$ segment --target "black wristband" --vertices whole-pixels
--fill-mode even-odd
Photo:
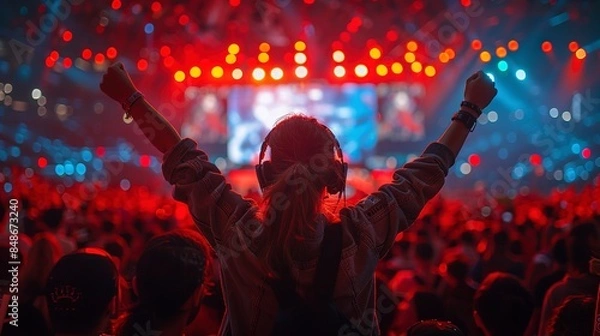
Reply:
[[[454,121],[456,120],[462,122],[469,130],[471,133],[475,129],[477,118],[475,117],[470,113],[464,110],[460,110],[459,112],[455,113],[451,120]]]
[[[467,101],[462,101],[461,103],[461,107],[465,107],[469,108],[473,110],[479,115],[483,114],[482,113],[481,109],[477,105]]]

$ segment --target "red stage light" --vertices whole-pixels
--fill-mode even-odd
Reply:
[[[542,164],[542,159],[541,155],[536,153],[537,154],[532,154],[529,159],[530,163],[535,166],[538,166]]]
[[[507,54],[507,50],[503,47],[501,46],[496,49],[496,55],[500,58],[504,58]]]
[[[46,66],[50,68],[54,66],[55,62],[51,57],[47,57],[45,61]]]
[[[304,3],[309,5],[314,3],[315,0],[304,0]]]
[[[394,30],[389,30],[386,34],[386,39],[390,41],[396,41],[398,38],[398,33]]]
[[[342,32],[340,35],[340,40],[344,42],[349,42],[351,38],[351,37],[350,33],[346,32]]]
[[[471,6],[471,0],[461,0],[461,5],[465,7],[467,7]]]
[[[71,58],[67,57],[66,56],[63,60],[63,67],[66,69],[70,68],[72,65],[73,64]]]
[[[165,45],[160,48],[160,54],[162,57],[166,57],[171,54],[171,50],[169,46],[168,46]]]
[[[116,48],[113,47],[109,47],[106,52],[106,54],[109,59],[113,59],[117,56],[117,52]]]
[[[73,35],[69,30],[65,30],[62,35],[63,40],[66,42],[68,42],[72,40]]]
[[[48,163],[47,159],[43,157],[39,157],[37,161],[37,163],[40,168],[44,168],[46,167]]]
[[[579,47],[578,43],[574,41],[573,41],[569,43],[568,47],[571,52],[576,52]]]
[[[104,62],[105,58],[103,54],[101,53],[97,53],[99,54],[96,54],[95,58],[95,62],[99,64]]]
[[[173,65],[175,61],[173,57],[172,56],[167,56],[163,61],[163,65],[164,63],[165,67],[169,67],[173,66]]]
[[[59,53],[55,50],[50,53],[50,57],[53,61],[57,61],[59,57]]]
[[[444,52],[447,54],[450,60],[455,58],[456,55],[453,49],[451,48],[447,48]]]
[[[552,49],[552,44],[550,42],[546,41],[542,43],[541,47],[543,51],[547,53],[551,51]]]
[[[90,59],[92,55],[92,51],[89,49],[87,48],[82,51],[82,57],[84,60],[88,60]]]
[[[439,59],[441,63],[445,63],[449,62],[450,58],[448,54],[446,52],[442,52],[441,54],[440,52]]]
[[[509,40],[508,46],[509,50],[514,51],[518,50],[519,46],[518,42],[515,40],[511,40],[510,42]]]
[[[476,39],[471,42],[471,46],[473,50],[480,50],[482,48],[482,44],[480,40]]]
[[[151,159],[149,155],[141,155],[139,160],[141,168],[142,167],[149,167],[151,163]]]
[[[480,156],[477,154],[471,154],[470,156],[469,154],[468,160],[469,164],[474,167],[480,165],[481,161]]]
[[[585,159],[589,159],[591,156],[591,149],[586,147],[587,148],[584,148],[581,152],[582,157]]]
[[[138,60],[137,65],[138,70],[143,71],[147,70],[148,66],[148,64],[147,60],[143,59],[139,59],[141,60]]]
[[[235,7],[239,6],[240,4],[240,0],[229,0],[229,2],[230,6]]]
[[[100,147],[97,147],[95,152],[98,157],[104,157],[104,156],[106,153],[106,151],[104,147],[102,146],[98,146]]]
[[[189,16],[188,16],[184,14],[180,16],[178,21],[180,25],[185,25],[189,23]]]
[[[151,6],[151,10],[154,12],[157,12],[161,11],[162,7],[162,6],[159,1],[154,1]]]
[[[111,6],[113,10],[118,10],[122,5],[120,0],[113,0]]]

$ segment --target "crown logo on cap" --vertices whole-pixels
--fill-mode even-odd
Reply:
[[[80,290],[70,285],[64,285],[62,286],[56,287],[50,295],[52,301],[56,304],[60,301],[62,301],[68,305],[74,305],[81,298],[82,294]]]

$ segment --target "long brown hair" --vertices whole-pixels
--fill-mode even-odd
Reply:
[[[323,198],[326,189],[330,192],[336,189],[331,186],[344,178],[340,163],[336,158],[337,141],[331,132],[314,118],[301,115],[291,115],[278,123],[270,133],[266,141],[271,151],[271,165],[274,176],[273,183],[265,188],[260,214],[268,239],[263,252],[264,260],[269,271],[276,274],[286,271],[293,259],[292,253],[294,246],[315,229],[315,224],[318,216],[325,212]]]

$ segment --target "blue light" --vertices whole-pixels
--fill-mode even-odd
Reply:
[[[507,159],[508,157],[508,152],[506,148],[501,148],[498,152],[498,157],[503,160]]]
[[[34,142],[33,146],[32,147],[32,148],[35,153],[39,153],[41,151],[42,147],[42,145],[38,142]]]
[[[75,178],[76,181],[79,182],[83,182],[85,180],[85,176],[83,175],[76,175]]]
[[[81,151],[81,156],[84,162],[90,162],[91,161],[93,157],[91,151],[89,149],[85,149]]]
[[[515,74],[517,79],[522,81],[523,80],[526,78],[526,74],[524,70],[520,69],[518,70],[517,70]]]
[[[12,189],[12,184],[8,182],[7,181],[4,185],[4,190],[6,193],[10,193],[11,192],[13,188]]]
[[[22,6],[20,9],[20,14],[23,16],[27,15],[28,11],[28,8],[26,6]]]
[[[24,140],[24,136],[20,133],[17,133],[15,136],[15,142],[19,144],[22,144]]]
[[[576,143],[571,146],[571,150],[573,154],[579,154],[581,150],[581,146],[578,144]]]
[[[94,158],[92,164],[93,168],[97,171],[101,170],[103,167],[103,163],[101,159],[97,158]]]
[[[154,27],[152,23],[147,23],[144,28],[145,33],[148,34],[152,34],[154,30]]]
[[[19,157],[21,153],[19,148],[15,146],[11,147],[11,152],[10,150],[11,156],[15,157]]]
[[[574,168],[570,168],[566,170],[565,171],[564,180],[567,182],[573,182],[576,178],[577,175]]]
[[[508,67],[508,65],[506,61],[502,60],[499,63],[498,61],[498,66],[497,64],[499,70],[505,72],[503,71],[507,71]]]
[[[551,158],[545,157],[547,158],[544,158],[542,163],[543,167],[547,170],[553,170],[553,162]]]
[[[489,78],[494,82],[495,82],[495,78],[493,74],[491,73],[486,73]]]
[[[82,175],[84,175],[86,171],[86,166],[82,163],[78,163],[75,169],[77,174]]]
[[[59,176],[60,176],[64,175],[65,171],[65,169],[63,165],[61,164],[57,164],[55,167],[55,173]]]
[[[64,163],[65,174],[68,175],[73,175],[74,173],[74,167],[72,163],[68,161]]]
[[[6,161],[8,157],[8,155],[6,151],[0,149],[0,161]]]

